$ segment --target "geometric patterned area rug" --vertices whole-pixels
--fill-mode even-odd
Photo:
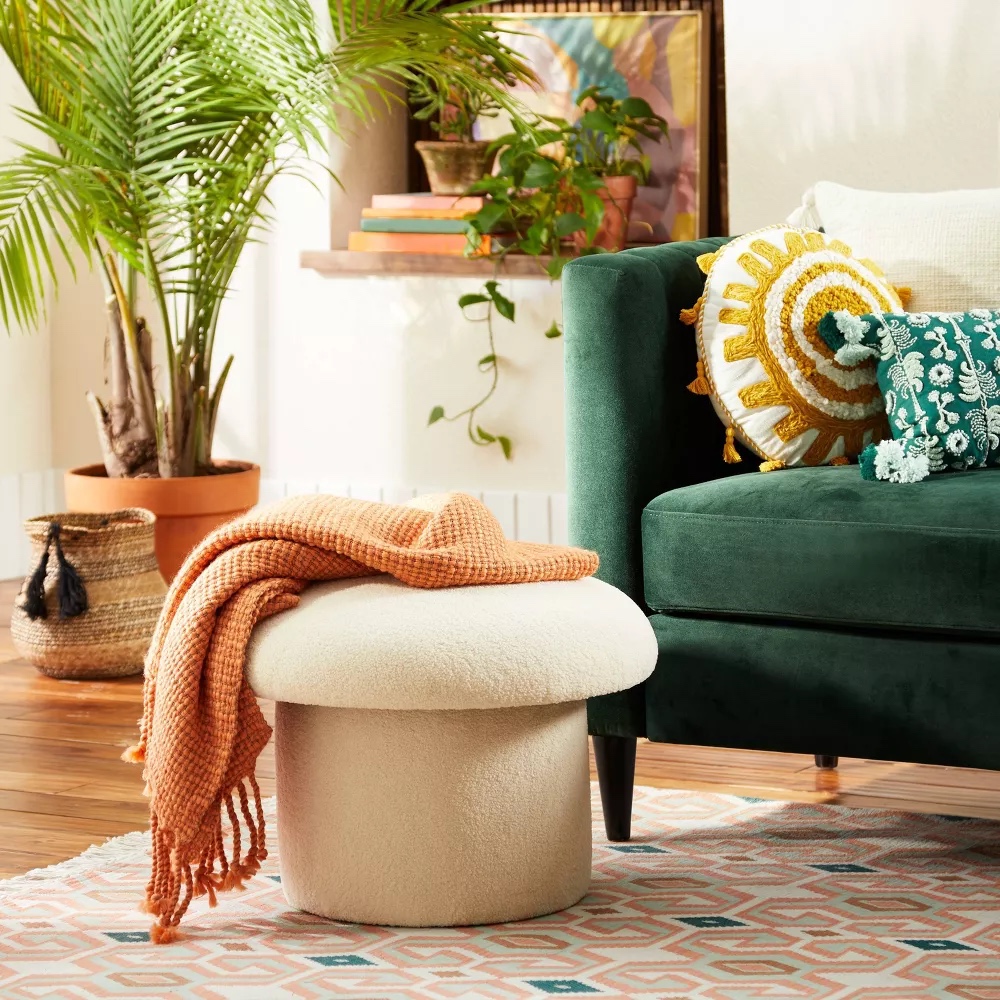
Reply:
[[[135,909],[147,877],[147,834],[129,834],[58,866],[0,883],[0,997],[69,1000],[104,997],[251,1000],[342,997],[357,1000],[505,1000],[552,997],[742,1000],[773,998],[856,1000],[1000,1000],[1000,824],[987,821],[763,801],[705,793],[636,788],[633,842],[610,846],[604,838],[596,792],[592,889],[582,902],[566,912],[516,924],[447,929],[396,929],[335,923],[289,909],[281,892],[276,849],[243,894],[229,894],[216,910],[194,901],[177,944],[154,947],[147,938],[148,918]]]

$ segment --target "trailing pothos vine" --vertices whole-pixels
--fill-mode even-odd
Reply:
[[[500,267],[508,254],[517,253],[535,257],[550,280],[558,280],[566,263],[577,256],[608,252],[594,243],[605,215],[606,177],[616,173],[630,173],[642,181],[648,179],[649,161],[640,148],[640,138],[657,141],[667,134],[666,123],[640,98],[615,99],[591,87],[578,98],[584,112],[576,123],[548,117],[531,122],[512,121],[512,131],[493,142],[499,152],[496,172],[473,184],[467,194],[486,196],[482,207],[468,218],[468,256],[488,256],[494,261],[494,274],[481,291],[461,296],[457,302],[467,320],[485,325],[489,352],[478,361],[479,371],[489,377],[489,386],[477,402],[451,415],[440,404],[431,410],[428,423],[465,421],[470,442],[481,447],[497,445],[509,461],[513,451],[510,438],[482,427],[478,414],[494,395],[500,377],[494,323],[496,316],[514,322],[516,304],[499,291]],[[563,332],[555,319],[545,332],[546,339],[558,339]],[[482,315],[470,315],[469,309],[485,305]]]
[[[488,353],[478,360],[479,371],[491,375],[490,383],[486,392],[477,402],[454,414],[448,415],[442,406],[435,406],[430,413],[429,425],[441,420],[454,422],[466,419],[468,438],[477,446],[498,445],[508,461],[512,456],[512,444],[508,436],[500,434],[494,435],[477,423],[477,412],[493,396],[500,378],[493,323],[495,313],[512,322],[515,316],[515,304],[499,291],[497,279],[484,283],[483,292],[466,294],[459,298],[458,304],[466,318],[473,322],[484,323],[487,333]],[[486,304],[485,314],[480,317],[473,317],[466,313],[467,308]]]

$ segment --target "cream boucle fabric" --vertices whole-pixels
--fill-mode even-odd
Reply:
[[[657,658],[657,642],[643,612],[624,593],[596,579],[419,590],[384,576],[317,584],[303,594],[297,608],[261,623],[252,634],[245,675],[255,693],[278,701],[354,708],[452,710],[535,705],[573,701],[634,686],[651,674]]]
[[[1000,189],[961,190],[929,193],[890,193],[855,189],[823,180],[805,193],[801,207],[789,217],[790,224],[823,228],[826,234],[851,246],[855,254],[875,260],[893,284],[911,288],[912,296],[907,307],[909,311],[966,311],[971,308],[1000,306]]]
[[[585,704],[576,703],[507,709],[433,712],[364,710],[278,704],[276,714],[277,803],[282,887],[290,906],[349,923],[427,926],[495,923],[525,919],[571,906],[587,892],[591,871],[591,828]]]

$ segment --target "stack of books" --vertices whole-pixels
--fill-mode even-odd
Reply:
[[[349,234],[348,249],[354,251],[401,252],[464,256],[469,243],[466,218],[483,207],[484,199],[480,197],[424,194],[374,194],[371,207],[362,210],[361,230]],[[490,237],[483,237],[476,254],[485,256],[490,250]]]

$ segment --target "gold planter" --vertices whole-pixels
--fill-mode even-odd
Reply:
[[[429,180],[432,193],[436,195],[463,195],[471,185],[492,171],[496,150],[490,150],[491,142],[477,141],[470,142],[422,140],[414,144],[423,161]]]

